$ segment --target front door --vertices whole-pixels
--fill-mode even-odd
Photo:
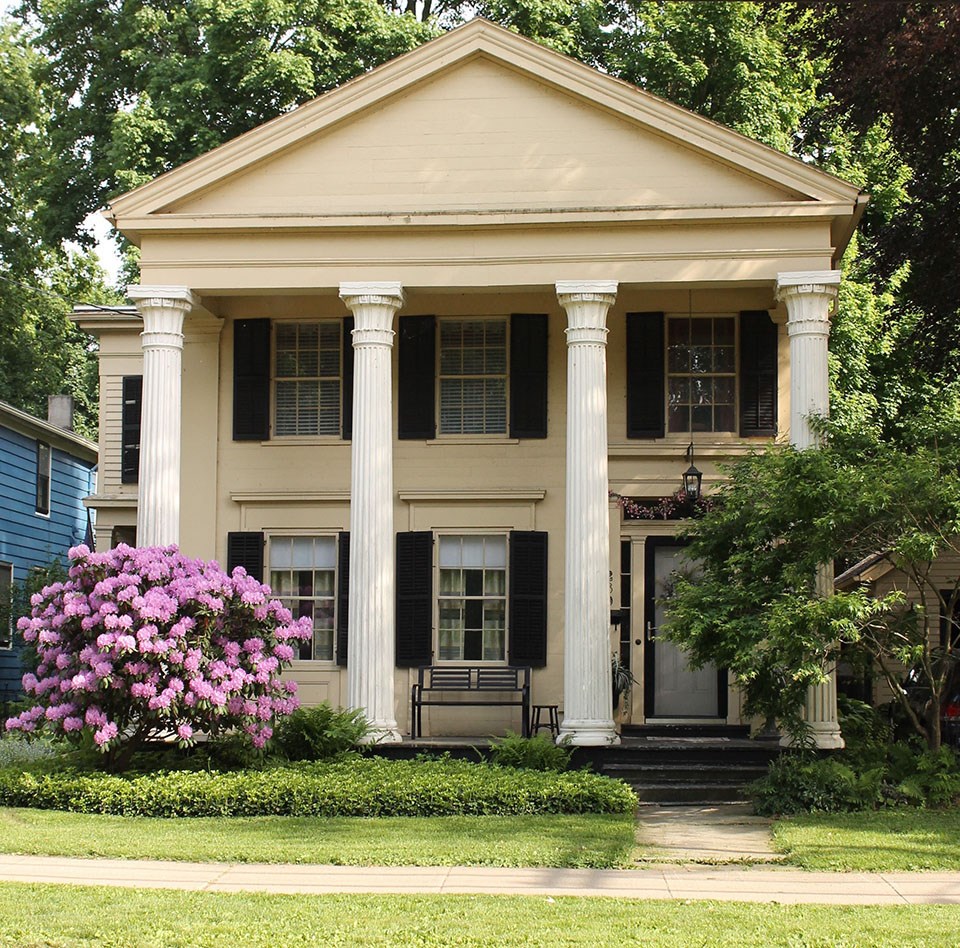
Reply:
[[[670,538],[649,538],[646,543],[645,584],[645,718],[682,718],[713,719],[726,717],[726,674],[712,665],[697,669],[691,669],[685,652],[672,642],[659,637],[657,631],[664,622],[664,608],[660,602],[668,591],[674,572],[690,568],[682,558],[683,548]]]

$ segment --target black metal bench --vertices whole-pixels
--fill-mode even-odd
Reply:
[[[412,687],[411,722],[411,739],[417,739],[422,733],[422,709],[423,705],[482,706],[517,706],[522,708],[522,734],[529,737],[531,668],[527,666],[472,666],[432,665],[419,667],[418,680]],[[442,693],[468,695],[467,699],[443,699]],[[517,698],[493,698],[496,692],[504,693],[509,692],[517,693]]]

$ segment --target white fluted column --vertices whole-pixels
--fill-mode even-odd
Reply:
[[[144,323],[141,339],[143,358],[137,536],[138,546],[162,546],[179,543],[181,431],[181,372],[184,318],[196,304],[188,287],[135,285],[127,287],[127,294],[135,303]]]
[[[395,717],[394,702],[395,631],[394,609],[395,567],[393,507],[392,422],[392,393],[391,360],[394,335],[391,322],[404,301],[400,282],[340,283],[340,296],[354,316],[353,344],[354,350],[353,413],[351,462],[349,639],[347,665],[347,706],[362,709],[372,727],[368,742],[397,742],[401,740]]]
[[[607,405],[606,390],[606,315],[616,296],[616,281],[561,281],[556,283],[557,296],[567,315],[567,407],[564,653],[564,716],[559,737],[577,745],[602,745],[620,743],[613,720],[610,641]]]
[[[828,345],[831,309],[836,298],[841,276],[840,271],[814,271],[777,274],[776,297],[785,303],[788,315],[787,327],[790,343],[791,393],[790,410],[790,442],[799,449],[816,447],[820,440],[809,422],[812,416],[828,417],[829,411]],[[809,687],[804,708],[804,717],[808,724],[816,747],[823,749],[841,749],[844,745],[838,722],[835,668],[829,668],[824,683]],[[820,596],[830,595],[832,591],[832,567],[826,563],[818,572],[817,587]]]

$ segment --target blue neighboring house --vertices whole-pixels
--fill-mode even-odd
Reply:
[[[84,541],[88,533],[88,517],[82,500],[94,492],[98,450],[96,444],[60,425],[38,419],[8,404],[0,402],[0,594],[9,604],[12,585],[25,579],[32,569],[45,566],[56,558],[65,562],[68,549]],[[18,637],[4,621],[0,630],[0,701],[19,694],[21,674]],[[51,418],[68,425],[72,411],[63,401],[51,398]]]

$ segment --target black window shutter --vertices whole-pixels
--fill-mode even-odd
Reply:
[[[342,532],[338,534],[337,611],[337,637],[336,660],[339,666],[347,666],[348,646],[349,590],[349,567],[350,549],[349,544],[350,536],[349,532]]]
[[[741,437],[762,436],[774,436],[777,432],[777,391],[778,331],[767,311],[749,311],[740,313],[740,433]]]
[[[263,583],[264,561],[264,534],[260,532],[229,532],[227,550],[227,571],[230,575],[237,566],[242,566],[251,577]]]
[[[121,483],[137,483],[139,475],[140,441],[142,397],[142,376],[127,376],[122,378],[121,454]]]
[[[627,313],[627,438],[662,438],[665,432],[664,314],[660,312]]]
[[[270,374],[270,319],[249,319],[235,321],[234,326],[234,375],[233,438],[238,441],[253,440],[265,440],[269,438]]]
[[[433,649],[432,615],[433,534],[429,531],[397,533],[396,554],[396,663],[398,667],[414,667],[431,664]]]
[[[342,365],[341,386],[342,390],[341,401],[342,408],[341,425],[341,437],[345,440],[350,440],[352,436],[353,380],[354,370],[354,351],[352,343],[352,332],[354,328],[354,318],[350,316],[343,319],[342,344]]]
[[[511,317],[510,332],[510,438],[547,438],[547,371],[548,349],[548,316],[541,314],[515,314]]]
[[[434,316],[403,316],[399,318],[398,369],[399,380],[398,401],[398,438],[403,439],[432,439],[436,436],[435,405],[436,326]]]
[[[509,604],[509,661],[511,665],[526,665],[541,667],[547,663],[547,532],[512,531],[510,535],[509,574],[510,589]]]

